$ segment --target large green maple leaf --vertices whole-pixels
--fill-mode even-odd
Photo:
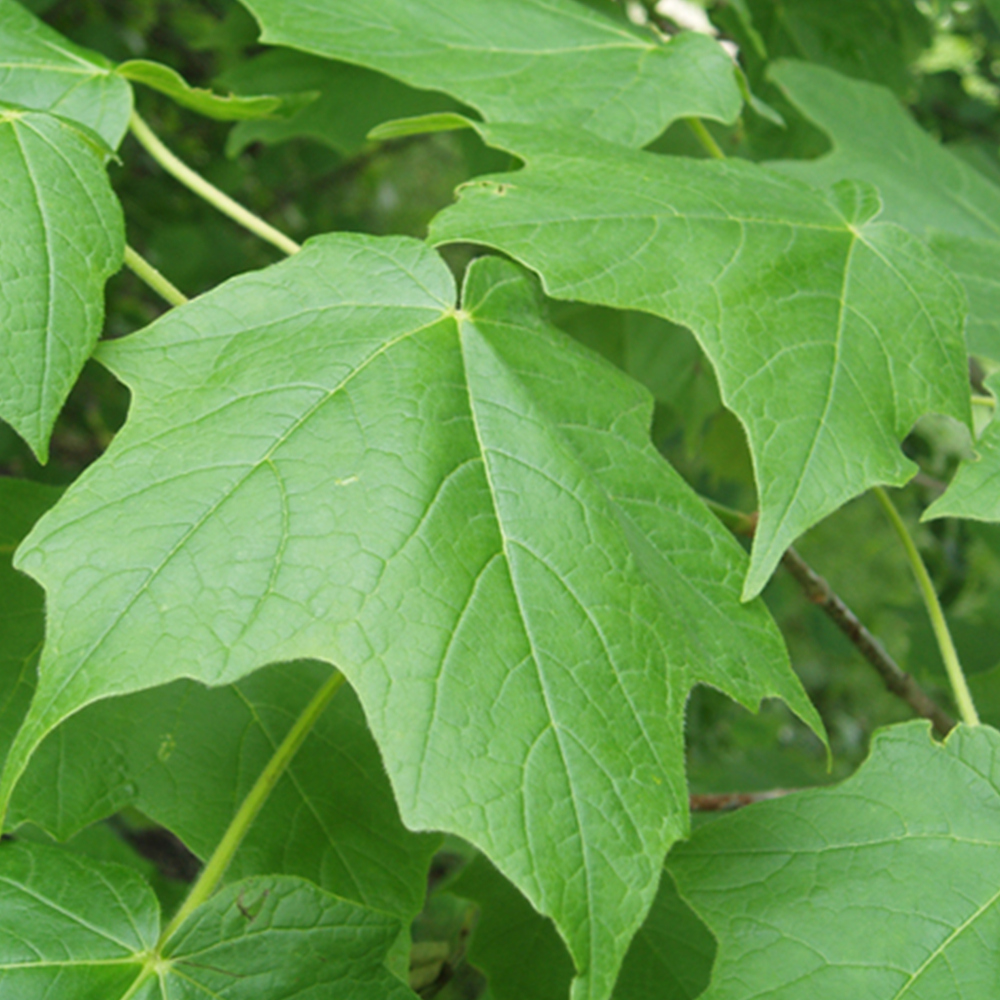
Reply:
[[[571,0],[392,0],[360,5],[354,0],[326,0],[321,6],[306,0],[242,0],[263,25],[262,40],[369,67],[417,87],[443,91],[481,112],[489,121],[548,122],[579,126],[610,140],[639,147],[653,140],[673,121],[686,115],[732,122],[743,103],[730,58],[714,40],[689,32],[665,42]]]
[[[413,828],[448,829],[476,843],[562,931],[578,969],[576,997],[607,997],[628,942],[654,898],[663,854],[688,827],[682,732],[686,693],[702,680],[750,705],[776,693],[819,730],[819,721],[789,667],[780,637],[762,606],[737,600],[746,556],[648,442],[651,399],[636,383],[544,322],[532,281],[514,265],[492,258],[471,265],[460,310],[448,267],[429,247],[411,240],[329,235],[280,265],[235,279],[99,354],[135,393],[130,419],[107,453],[80,478],[22,545],[17,564],[47,587],[49,628],[36,697],[4,771],[6,796],[46,731],[91,701],[186,676],[222,685],[274,660],[308,657],[336,663],[357,691],[390,774],[404,822]]]
[[[747,430],[758,486],[760,514],[744,596],[759,594],[784,551],[800,533],[873,484],[903,485],[917,469],[897,447],[921,414],[936,410],[969,422],[963,293],[957,283],[924,245],[897,226],[876,221],[880,201],[872,187],[846,182],[824,192],[744,161],[695,161],[632,151],[582,135],[517,125],[475,125],[489,143],[511,151],[527,162],[521,171],[478,179],[461,188],[460,200],[437,217],[430,228],[433,242],[470,241],[500,249],[538,272],[549,295],[658,314],[691,328],[715,367],[724,401]]]
[[[870,758],[856,774],[838,788],[808,791],[749,808],[709,824],[671,855],[668,864],[683,894],[716,935],[720,946],[711,985],[701,1000],[840,1000],[852,996],[904,1000],[994,1000],[1000,980],[1000,791],[1000,733],[989,727],[958,727],[943,746],[931,741],[929,724],[921,720],[877,733]]]

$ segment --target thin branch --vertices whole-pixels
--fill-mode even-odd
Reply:
[[[780,798],[800,790],[780,788],[756,792],[709,793],[697,794],[690,794],[689,799],[689,807],[692,812],[702,812],[731,811],[755,803]]]
[[[807,598],[823,611],[844,634],[881,676],[888,690],[902,699],[919,715],[930,720],[939,734],[945,737],[956,723],[921,687],[913,677],[901,669],[897,663],[840,597],[835,594],[825,579],[814,571],[794,548],[789,548],[782,558],[782,565],[801,585]],[[752,537],[756,526],[756,517],[724,506],[708,499],[701,498],[726,527],[737,536]]]
[[[938,733],[945,737],[955,724],[948,714],[924,691],[913,677],[901,669],[891,656],[844,602],[834,593],[825,579],[814,571],[792,547],[782,557],[782,565],[800,583],[807,598],[823,610],[881,676],[888,690],[903,700],[919,715],[930,720]]]

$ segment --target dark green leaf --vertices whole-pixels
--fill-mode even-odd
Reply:
[[[491,1000],[560,1000],[568,995],[573,966],[552,924],[534,910],[517,890],[480,854],[447,889],[478,904],[479,912],[467,953],[467,960],[488,973]],[[707,987],[716,945],[707,929],[679,897],[670,875],[664,875],[647,918],[630,945],[613,993],[614,1000],[693,1000]]]
[[[753,19],[752,24],[771,59],[790,57],[833,68],[843,74],[883,84],[903,95],[911,84],[910,63],[930,41],[930,23],[910,0],[780,0],[745,0]]]
[[[250,95],[265,90],[272,93],[315,92],[319,97],[287,121],[261,121],[240,123],[231,131],[227,144],[227,154],[235,156],[252,143],[259,141],[272,144],[303,137],[320,141],[345,157],[353,156],[363,148],[370,129],[390,118],[401,118],[428,112],[454,109],[456,103],[441,95],[415,90],[387,76],[361,67],[287,50],[275,50],[249,60],[221,76],[218,82],[242,94]]]
[[[206,859],[218,844],[236,809],[292,724],[329,674],[329,665],[296,662],[269,667],[229,687],[213,689],[188,681],[94,704],[67,721],[40,748],[19,788],[10,813],[12,825],[30,820],[62,839],[103,817],[132,804],[176,834],[199,856]],[[233,877],[275,873],[302,876],[338,895],[397,916],[408,923],[422,907],[428,866],[438,838],[411,833],[402,826],[381,761],[354,693],[345,688],[326,709],[251,828],[228,872]]]
[[[326,0],[321,8],[305,0],[243,0],[263,26],[262,40],[369,67],[418,87],[442,91],[475,108],[493,121],[550,122],[581,127],[613,141],[640,147],[654,139],[674,120],[689,115],[732,123],[743,104],[728,55],[709,37],[687,32],[666,43],[569,0],[462,0],[461,5],[384,0],[376,5],[359,5],[353,0]]]
[[[34,687],[37,662],[44,638],[44,595],[39,587],[12,567],[12,556],[17,545],[43,513],[54,504],[62,491],[42,484],[0,477],[0,758],[5,755],[27,709]]]

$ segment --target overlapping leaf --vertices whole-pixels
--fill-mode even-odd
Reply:
[[[274,665],[228,687],[213,689],[188,681],[91,705],[54,732],[35,756],[11,807],[11,826],[29,820],[63,840],[90,823],[132,804],[179,836],[203,860],[215,849],[237,808],[302,710],[329,674],[330,667],[316,662]],[[227,871],[232,878],[273,873],[305,877],[337,895],[411,921],[423,904],[428,867],[439,838],[409,832],[402,826],[385,772],[355,695],[345,688],[325,711],[270,796]]]
[[[781,63],[771,73],[793,102],[832,137],[835,151],[822,159],[805,163],[787,161],[771,165],[784,173],[815,183],[832,183],[843,178],[858,178],[877,184],[884,202],[886,217],[927,238],[931,248],[960,278],[969,300],[968,342],[973,353],[1000,360],[1000,187],[935,142],[912,121],[890,92],[873,85],[849,80],[823,68],[797,63]],[[927,516],[959,516],[995,521],[1000,515],[997,486],[1000,481],[1000,453],[995,425],[991,425],[977,444],[978,462],[964,462],[948,495],[934,504]]]
[[[1000,521],[1000,421],[995,411],[993,417],[975,444],[977,455],[976,461],[963,461],[945,494],[935,501],[925,512],[924,518],[929,520],[938,517],[959,517],[985,521]],[[1000,398],[1000,376],[995,375],[986,382],[996,398]]]
[[[124,996],[141,971],[145,953],[156,944],[159,917],[157,901],[150,887],[131,869],[92,863],[70,852],[34,844],[2,843],[0,847],[0,891],[4,903],[0,909],[0,987],[6,995],[35,998],[50,994],[56,983],[61,993],[79,1000],[105,1000]]]
[[[5,843],[0,846],[0,987],[6,995],[25,999],[60,995],[78,1000],[169,1000],[220,995],[235,1000],[302,1000],[329,996],[331,989],[346,1000],[405,1000],[414,996],[383,964],[401,926],[392,917],[340,900],[299,879],[274,877],[235,882],[195,910],[162,949],[157,947],[159,915],[156,897],[141,877],[129,868],[86,860],[70,852],[35,844]]]
[[[125,132],[132,107],[132,92],[128,83],[114,72],[114,64],[99,54],[75,45],[34,16],[14,0],[0,0],[0,101],[40,111],[49,111],[87,126],[102,137],[111,149],[116,149]]]
[[[430,228],[434,242],[470,241],[498,248],[537,271],[551,296],[656,313],[691,328],[715,367],[724,401],[746,427],[758,482],[760,518],[744,594],[750,598],[760,592],[786,547],[807,528],[874,483],[904,484],[916,469],[897,447],[918,416],[932,410],[969,420],[962,289],[925,247],[899,227],[874,220],[880,204],[873,188],[846,182],[826,193],[748,163],[692,161],[629,151],[588,137],[523,126],[476,126],[489,143],[517,153],[528,165],[518,172],[481,179],[463,187],[459,202],[439,215]]]
[[[736,593],[746,557],[648,443],[651,400],[636,384],[543,323],[531,282],[513,265],[492,259],[473,264],[460,312],[446,265],[423,244],[405,240],[332,235],[316,239],[292,260],[234,280],[100,354],[134,390],[134,412],[106,455],[82,476],[23,546],[18,563],[47,586],[50,625],[36,700],[4,774],[8,791],[37,743],[59,720],[100,698],[188,676],[221,685],[271,661],[304,656],[336,663],[359,695],[393,782],[403,818],[411,827],[452,830],[479,845],[565,935],[579,972],[575,996],[606,997],[630,938],[652,901],[663,853],[687,827],[682,745],[683,706],[691,685],[705,680],[752,706],[767,694],[779,694],[818,729],[818,720],[788,667],[780,639],[761,605],[740,606]]]
[[[796,1000],[804,996],[821,1000],[841,1000],[846,997],[993,1000],[1000,972],[996,943],[1000,930],[1000,733],[988,727],[958,727],[943,746],[931,742],[929,724],[917,722],[882,731],[875,739],[871,758],[855,776],[836,789],[807,792],[755,806],[709,824],[671,855],[668,864],[686,898],[714,932],[720,945],[711,985],[702,1000]]]
[[[60,408],[98,339],[103,324],[103,292],[105,280],[120,267],[125,247],[121,209],[109,183],[104,165],[106,152],[97,138],[66,119],[43,113],[20,110],[0,104],[0,416],[14,427],[43,462],[47,456],[49,437]]]
[[[961,279],[970,301],[969,342],[970,350],[1000,360],[1000,187],[932,139],[909,116],[892,93],[873,84],[851,80],[823,67],[786,61],[771,68],[771,77],[780,85],[788,98],[832,139],[834,151],[818,160],[776,162],[769,165],[788,175],[819,186],[831,185],[842,179],[864,180],[877,185],[884,207],[882,216],[927,239],[934,250]]]
[[[687,32],[665,43],[571,0],[464,0],[460,5],[444,0],[385,0],[378,4],[360,5],[353,0],[327,0],[321,7],[304,0],[242,0],[263,26],[262,40],[373,68],[417,87],[443,91],[480,111],[489,121],[548,122],[579,126],[610,140],[638,147],[652,141],[675,119],[693,115],[727,122],[735,120],[742,102],[729,58],[718,44],[705,36]]]

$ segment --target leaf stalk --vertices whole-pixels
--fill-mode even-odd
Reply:
[[[716,159],[725,160],[726,156],[702,121],[697,118],[692,117],[683,119],[700,144],[712,159]]]
[[[158,270],[129,245],[125,246],[124,264],[142,281],[172,306],[181,306],[190,300]]]
[[[900,540],[904,548],[930,619],[961,718],[968,725],[979,725],[980,721],[942,608],[925,564],[898,511],[882,487],[875,487],[873,492]]]
[[[162,933],[155,949],[158,955],[192,912],[210,897],[219,883],[251,826],[273,789],[322,713],[346,680],[339,671],[335,671],[316,693],[297,719],[245,798],[184,902]]]
[[[129,127],[133,135],[146,150],[163,168],[182,184],[243,227],[273,245],[286,254],[293,255],[301,249],[300,245],[224,193],[183,162],[164,145],[137,112],[133,111],[130,118]]]

